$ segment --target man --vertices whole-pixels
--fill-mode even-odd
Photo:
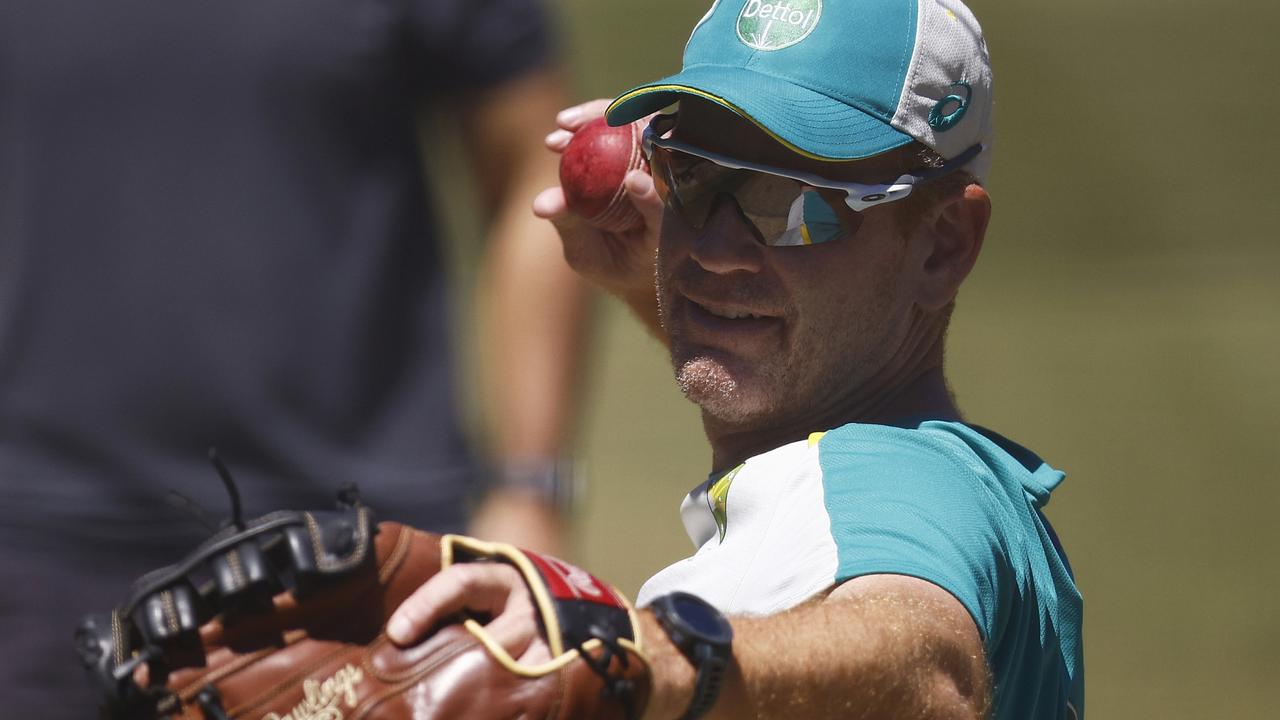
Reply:
[[[698,553],[657,573],[640,591],[641,634],[654,681],[646,718],[707,717],[1082,718],[1081,601],[1064,554],[1040,509],[1064,475],[1014,443],[962,419],[943,374],[944,337],[957,292],[979,254],[992,206],[983,184],[991,148],[991,75],[978,22],[958,0],[810,0],[770,5],[754,0],[719,0],[694,30],[680,73],[623,94],[608,107],[609,121],[623,124],[677,102],[675,116],[655,118],[648,134],[652,179],[633,171],[628,192],[652,224],[647,239],[656,242],[656,304],[639,239],[602,235],[567,213],[559,189],[540,195],[534,209],[559,227],[572,265],[624,299],[668,341],[679,387],[702,410],[713,472],[685,501],[680,512]],[[545,654],[522,583],[502,564],[470,564],[438,574],[401,608],[388,627],[395,640],[409,643],[435,621],[462,608],[497,615],[489,626],[511,655],[536,660]],[[692,593],[730,617],[734,638],[702,641],[691,653],[685,626],[671,620],[677,591]],[[705,679],[716,655],[732,660],[722,688]],[[589,104],[560,117],[567,131],[598,109]]]
[[[541,145],[554,111],[564,105],[549,19],[535,0],[356,2],[131,3],[104,5],[22,0],[0,3],[0,511],[0,689],[7,717],[82,718],[92,714],[90,692],[76,669],[71,635],[81,616],[122,601],[131,578],[174,560],[208,533],[196,518],[165,504],[172,488],[221,518],[228,500],[204,454],[215,444],[239,481],[247,513],[328,506],[338,485],[354,480],[381,516],[433,528],[463,530],[467,505],[484,483],[458,414],[443,245],[427,195],[418,132],[426,112],[446,112],[460,129],[492,230],[482,273],[494,343],[485,348],[496,421],[493,443],[508,478],[483,506],[471,531],[547,548],[561,544],[555,461],[568,423],[586,286],[565,265],[553,228],[527,213],[529,200],[556,177],[556,163]]]

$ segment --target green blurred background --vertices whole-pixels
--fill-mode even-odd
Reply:
[[[995,69],[998,139],[990,186],[996,209],[981,261],[961,295],[950,341],[949,374],[967,417],[1030,446],[1069,475],[1047,510],[1070,554],[1085,598],[1088,713],[1091,718],[1275,718],[1270,684],[1280,671],[1280,562],[1276,516],[1280,515],[1280,386],[1274,378],[1280,356],[1280,175],[1277,139],[1280,5],[1259,0],[1081,0],[1065,3],[972,0],[987,37]],[[597,312],[578,450],[591,484],[577,529],[577,560],[633,593],[650,573],[691,551],[676,512],[681,497],[710,469],[697,414],[677,393],[662,349],[610,299]],[[706,1],[550,0],[561,13],[567,65],[575,100],[603,97],[676,70],[688,31],[709,5]],[[458,198],[451,221],[460,237],[475,237],[475,224]],[[457,249],[461,285],[475,258],[466,243]]]

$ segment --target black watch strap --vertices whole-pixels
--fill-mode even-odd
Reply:
[[[649,606],[674,645],[688,658],[696,672],[693,696],[690,705],[679,720],[694,720],[706,714],[714,705],[719,695],[731,657],[732,629],[727,620],[713,607],[697,596],[682,592],[675,592],[655,599]]]
[[[679,720],[694,720],[703,716],[709,712],[718,698],[728,664],[728,659],[714,656],[710,653],[703,653],[704,657],[701,662],[695,662],[696,674],[693,698],[688,708]]]

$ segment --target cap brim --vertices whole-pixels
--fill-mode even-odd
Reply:
[[[605,113],[610,125],[622,125],[658,111],[688,96],[699,97],[723,106],[753,122],[781,143],[799,154],[820,159],[849,160],[871,157],[913,142],[913,138],[891,127],[887,121],[818,92],[797,85],[792,82],[741,67],[701,65],[689,68],[669,77],[634,88],[616,98]]]

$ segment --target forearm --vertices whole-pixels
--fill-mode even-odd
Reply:
[[[526,202],[520,211],[498,218],[485,260],[481,284],[483,373],[488,423],[495,455],[512,461],[556,457],[568,441],[576,403],[585,332],[589,314],[590,290],[563,261],[558,240],[551,225],[529,215]]]
[[[559,460],[571,438],[590,297],[589,288],[567,266],[554,227],[530,213],[531,198],[557,178],[557,163],[542,142],[564,97],[563,85],[554,71],[526,76],[472,100],[465,108],[462,126],[490,223],[487,242],[478,276],[479,374],[489,454],[494,458],[499,474],[497,485],[472,516],[471,533],[554,554],[564,554],[564,525],[557,497],[547,494]]]
[[[472,516],[471,533],[559,556],[568,553],[563,503],[571,496],[573,478],[563,473],[562,457],[570,443],[580,381],[585,330],[589,317],[590,288],[565,264],[553,226],[531,215],[527,200],[545,181],[544,173],[530,173],[525,181],[511,188],[512,197],[495,220],[480,274],[479,291],[482,393],[490,452],[498,475],[491,490]]]
[[[462,129],[476,173],[485,212],[489,214],[488,237],[477,282],[481,349],[481,383],[492,452],[501,458],[531,459],[555,457],[566,443],[572,416],[589,291],[565,263],[554,228],[531,214],[531,199],[558,175],[556,159],[544,150],[542,140],[552,126],[555,113],[564,98],[563,82],[555,71],[549,70],[532,73],[475,98],[464,108]]]
[[[553,227],[529,214],[526,203],[522,213],[517,209],[497,219],[480,277],[481,375],[489,449],[498,477],[472,515],[469,533],[562,557],[569,554],[565,506],[572,498],[573,478],[563,457],[571,439],[579,387],[585,330],[589,317],[590,289],[565,265]]]
[[[886,592],[857,597],[811,602],[787,612],[767,617],[734,619],[734,659],[717,703],[708,717],[721,719],[760,718],[984,718],[987,699],[986,668],[980,644],[975,648],[971,638],[957,637],[954,628],[972,620],[954,615],[958,609],[927,597]],[[662,635],[648,645],[654,660],[655,694],[647,719],[677,718],[692,698],[693,670]]]

